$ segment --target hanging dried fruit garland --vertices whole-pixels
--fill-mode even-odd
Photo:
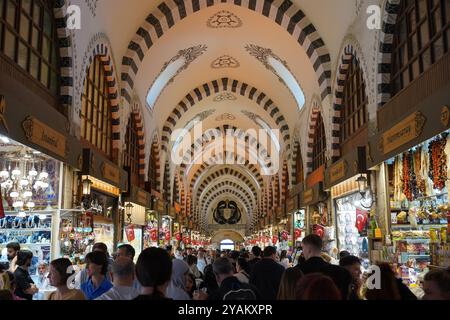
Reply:
[[[447,141],[448,134],[443,134],[441,137],[437,138],[429,144],[430,167],[429,176],[433,183],[433,188],[440,190],[444,189],[447,178],[447,157],[445,153],[445,149]]]
[[[414,156],[412,151],[408,151],[410,152],[403,154],[403,192],[408,200],[411,201],[418,197],[419,197],[419,190],[417,186],[417,182],[414,167]]]

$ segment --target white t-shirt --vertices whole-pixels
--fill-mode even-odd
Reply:
[[[110,289],[110,290],[94,300],[112,300],[117,301],[128,300],[132,300],[136,298],[140,293],[137,289],[133,287],[115,286],[114,287]]]

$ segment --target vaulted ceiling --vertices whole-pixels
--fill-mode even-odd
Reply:
[[[98,1],[96,18],[103,27],[110,41],[116,66],[121,70],[122,98],[137,96],[144,108],[151,116],[161,138],[164,157],[169,158],[177,137],[170,136],[179,129],[194,130],[189,124],[195,119],[202,120],[202,130],[232,128],[243,131],[268,127],[281,130],[278,138],[279,148],[276,153],[266,151],[271,158],[288,159],[291,151],[293,130],[315,95],[328,103],[332,76],[343,37],[354,18],[356,1],[316,0],[227,0],[168,0],[164,1],[120,0]],[[188,210],[196,222],[207,228],[206,222],[214,203],[222,199],[235,199],[247,215],[248,231],[261,213],[262,203],[272,178],[264,175],[260,162],[225,165],[199,163],[191,165],[170,164],[172,184],[178,171],[191,204]],[[304,93],[305,105],[300,106],[289,85],[289,81],[296,81]],[[157,81],[163,82],[152,103],[148,105],[148,92]],[[210,142],[203,140],[188,151],[204,147]],[[185,62],[181,69],[175,69],[177,61]],[[276,61],[283,70],[274,68]],[[235,153],[229,157],[237,159]],[[281,169],[277,179],[281,179]],[[148,134],[148,143],[152,137]],[[167,83],[161,80],[172,80]]]

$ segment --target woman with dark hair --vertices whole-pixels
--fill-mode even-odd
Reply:
[[[450,268],[440,270],[433,270],[429,272],[425,275],[424,282],[424,288],[425,294],[422,300],[450,300]]]
[[[394,272],[391,267],[388,263],[382,263],[378,265],[380,272],[380,288],[368,288],[365,295],[367,300],[417,300],[417,298],[402,281],[403,280],[397,278]]]
[[[146,248],[139,256],[136,266],[136,275],[139,282],[142,286],[142,293],[134,300],[169,300],[166,296],[166,290],[170,281],[172,272],[172,261],[167,251],[159,248]]]
[[[50,264],[49,272],[48,276],[50,285],[56,288],[56,291],[51,293],[48,300],[85,300],[85,296],[81,290],[73,289],[69,289],[68,284],[69,279],[75,274],[73,266],[69,259],[62,258],[60,259],[53,260]]]
[[[94,251],[86,255],[86,268],[88,276],[88,281],[82,284],[80,288],[83,292],[87,300],[94,300],[108,291],[113,287],[112,283],[107,279],[106,274],[107,276],[109,262],[108,261],[108,256],[104,252],[98,251]]]
[[[296,296],[298,300],[314,300],[333,301],[342,300],[342,297],[340,291],[331,278],[320,273],[312,273],[306,275],[302,277],[298,284]]]
[[[193,299],[193,295],[195,290],[197,289],[196,284],[196,280],[193,274],[189,273],[186,275],[186,279],[185,290],[191,299]]]
[[[290,261],[289,260],[288,255],[287,257],[287,252],[286,250],[282,250],[281,252],[280,259],[280,264],[284,266],[286,270],[288,268],[289,268]]]
[[[242,283],[246,283],[247,284],[249,283],[250,275],[250,265],[248,261],[244,258],[240,256],[237,260],[236,266],[237,272],[234,276]]]
[[[296,300],[296,293],[297,287],[301,278],[302,278],[303,274],[299,268],[289,268],[285,270],[282,276],[278,293],[277,300]]]

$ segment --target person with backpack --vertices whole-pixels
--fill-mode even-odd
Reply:
[[[213,296],[209,296],[205,293],[198,291],[194,293],[194,300],[207,300],[205,299],[221,301],[257,300],[260,298],[256,288],[248,284],[242,283],[234,276],[234,268],[231,262],[228,258],[218,258],[213,265],[213,269],[216,276],[216,280],[219,285],[219,289]]]

